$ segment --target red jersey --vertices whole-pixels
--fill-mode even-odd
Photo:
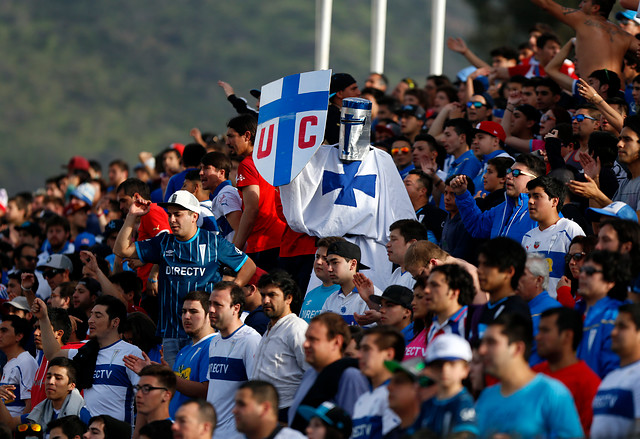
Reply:
[[[543,77],[547,76],[547,75],[543,67],[537,63],[535,64],[520,64],[513,67],[508,68],[509,76],[521,75],[527,78],[538,77]],[[561,67],[560,72],[574,79],[579,79],[575,73],[575,66],[573,62],[566,60]]]
[[[276,209],[278,216],[285,224],[285,230],[281,240],[279,257],[292,257],[306,255],[315,255],[317,248],[315,244],[317,238],[306,234],[293,231],[286,223],[286,219],[283,214],[282,205],[280,198],[280,192],[276,189],[277,194],[276,201]]]
[[[168,221],[168,216],[165,210],[153,202],[150,206],[150,211],[141,217],[136,240],[141,241],[154,237],[162,232],[172,233]],[[147,280],[153,264],[145,264],[145,265],[137,269],[137,275],[142,280],[144,289],[146,286]]]
[[[40,365],[38,368],[34,377],[34,383],[31,389],[31,403],[32,409],[46,398],[45,387],[45,380],[49,362],[43,354]],[[84,345],[84,343],[69,343],[61,347],[61,349],[78,349]]]
[[[237,173],[237,186],[240,190],[240,194],[242,198],[242,188],[253,185],[259,186],[260,193],[259,198],[258,215],[247,240],[245,253],[254,253],[276,248],[280,247],[285,225],[278,216],[276,210],[276,191],[274,187],[268,183],[259,174],[254,164],[252,156],[246,156],[239,165]]]
[[[549,365],[546,361],[535,366],[532,369],[537,372],[544,374],[560,381],[567,387],[573,396],[575,403],[584,431],[586,437],[588,437],[593,415],[592,403],[601,381],[598,375],[593,372],[583,360],[572,365],[553,372],[549,369]]]

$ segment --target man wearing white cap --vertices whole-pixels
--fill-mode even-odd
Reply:
[[[70,274],[73,270],[73,264],[70,258],[62,254],[52,254],[41,264],[37,266],[37,269],[42,272],[43,277],[45,278],[52,292],[57,287],[62,283],[70,281]]]
[[[163,337],[164,357],[171,366],[178,351],[190,341],[180,324],[182,304],[187,293],[191,291],[200,290],[211,292],[214,284],[223,279],[218,271],[221,262],[229,266],[237,272],[236,283],[242,286],[254,275],[256,265],[245,254],[219,235],[197,227],[200,205],[196,197],[187,191],[181,190],[174,193],[167,203],[158,203],[168,211],[169,223],[173,234],[161,234],[145,241],[132,242],[133,231],[137,218],[147,213],[150,208],[150,202],[136,195],[114,246],[114,253],[124,258],[135,258],[145,263],[149,262],[159,264],[160,268],[158,287],[160,302],[160,313],[158,325],[158,335]]]

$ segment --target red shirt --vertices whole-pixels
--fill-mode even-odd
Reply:
[[[593,372],[583,360],[572,365],[553,372],[549,369],[549,365],[546,361],[533,367],[534,371],[545,374],[562,382],[569,390],[573,396],[576,406],[586,437],[588,437],[593,416],[592,403],[601,381],[598,375]]]
[[[262,178],[258,172],[253,161],[252,156],[246,156],[239,165],[236,178],[241,197],[243,194],[241,189],[248,186],[255,185],[259,186],[260,195],[259,196],[258,215],[247,240],[245,253],[254,253],[276,248],[280,247],[285,225],[278,217],[276,209],[276,189]]]
[[[34,377],[34,383],[31,389],[31,407],[34,408],[38,404],[46,399],[45,386],[45,380],[49,362],[43,354],[41,363]],[[61,349],[77,349],[83,346],[85,343],[69,343],[61,347]]]
[[[306,234],[293,231],[286,223],[286,218],[284,217],[279,190],[276,189],[277,194],[276,201],[276,209],[278,216],[285,224],[285,230],[281,240],[279,257],[292,257],[306,255],[315,255],[317,248],[315,244],[317,238]]]
[[[547,75],[543,67],[538,64],[520,64],[513,67],[508,68],[509,76],[521,75],[527,78],[538,77],[546,77]],[[572,62],[565,60],[560,69],[560,72],[574,79],[579,79],[575,73],[575,66]]]
[[[154,237],[162,232],[172,233],[168,221],[168,216],[165,210],[153,202],[150,206],[150,211],[141,217],[136,240],[141,241]],[[146,288],[147,279],[152,268],[153,264],[145,264],[145,265],[137,269],[137,275],[142,280],[144,288]]]

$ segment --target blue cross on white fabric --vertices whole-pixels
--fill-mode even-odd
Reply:
[[[340,174],[329,171],[324,171],[322,185],[322,194],[324,195],[338,189],[341,191],[333,204],[357,207],[356,199],[354,190],[356,189],[375,199],[375,192],[376,174],[356,176],[359,167],[362,162],[358,161],[351,162],[343,164],[344,174]]]
[[[290,182],[291,178],[292,158],[293,152],[296,114],[302,112],[327,110],[328,103],[325,98],[328,92],[317,92],[299,93],[300,74],[283,77],[282,91],[280,99],[271,102],[259,108],[259,123],[261,124],[275,118],[279,118],[279,122],[274,175],[274,186],[279,186]]]

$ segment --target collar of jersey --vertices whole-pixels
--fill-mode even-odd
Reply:
[[[212,201],[224,187],[232,184],[230,180],[225,180],[216,187],[216,188],[210,196],[210,198]]]
[[[222,337],[224,336],[220,335],[223,340],[229,339],[230,338],[234,336],[235,334],[236,333],[246,325],[244,324],[238,328],[232,333],[227,337]]]
[[[200,227],[198,227],[196,232],[193,237],[186,241],[183,241],[179,240],[176,236],[176,241],[182,244],[186,244],[190,243],[195,240],[198,236],[200,232]]]

